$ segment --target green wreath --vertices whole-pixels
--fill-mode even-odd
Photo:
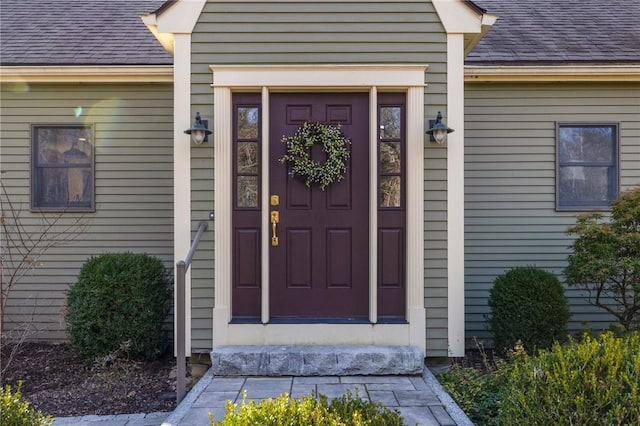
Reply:
[[[342,134],[340,125],[335,126],[313,122],[304,122],[293,136],[283,136],[280,141],[286,145],[286,154],[278,160],[283,164],[289,163],[291,176],[299,175],[305,178],[305,184],[309,187],[312,182],[318,184],[323,191],[331,183],[342,180],[347,170],[347,162],[350,156],[349,146],[352,142]],[[310,159],[311,148],[316,144],[320,144],[327,157],[326,161],[321,163]]]

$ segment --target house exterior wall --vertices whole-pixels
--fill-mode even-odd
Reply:
[[[63,312],[67,289],[74,282],[81,267],[87,258],[109,252],[124,252],[147,253],[161,258],[169,268],[173,268],[173,229],[172,84],[48,84],[9,83],[1,85],[0,166],[2,183],[29,233],[38,235],[44,214],[29,212],[30,156],[30,129],[32,124],[93,124],[95,155],[95,212],[81,213],[62,213],[61,224],[68,224],[78,217],[87,225],[82,235],[65,245],[47,250],[32,273],[27,274],[14,287],[7,304],[7,330],[27,326],[35,332],[30,338],[62,341],[66,336]],[[48,212],[44,217],[50,220],[61,214]]]
[[[434,117],[438,110],[446,111],[446,35],[430,2],[417,1],[269,2],[254,2],[208,1],[192,34],[192,109],[207,117],[213,116],[213,97],[211,65],[266,64],[425,64],[429,66],[425,76],[425,111],[428,117]],[[427,146],[424,151],[425,191],[425,249],[424,256],[427,353],[431,356],[447,356],[446,165],[446,147]],[[192,280],[192,348],[194,352],[209,350],[212,339],[213,275],[212,267],[214,260],[212,233],[208,233],[193,263]],[[205,218],[214,206],[213,147],[192,147],[192,219],[194,224]]]
[[[620,191],[640,185],[640,87],[639,83],[467,83],[465,95],[466,154],[465,159],[466,334],[468,338],[490,338],[485,326],[485,316],[488,312],[487,299],[495,277],[516,266],[534,265],[558,274],[561,280],[571,239],[565,232],[574,223],[578,212],[555,212],[555,142],[556,122],[617,122],[620,126]],[[571,305],[570,330],[577,331],[587,326],[594,329],[606,328],[611,318],[586,303],[579,291],[569,288],[566,293]]]

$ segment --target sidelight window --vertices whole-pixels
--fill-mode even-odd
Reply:
[[[379,182],[378,193],[379,207],[384,208],[397,208],[402,207],[403,197],[402,179],[403,169],[403,154],[402,150],[403,142],[402,108],[399,106],[381,106],[379,109],[379,143],[378,148],[379,168]]]
[[[259,106],[236,106],[235,153],[236,179],[235,203],[237,208],[257,209],[259,204],[259,175],[260,171],[259,162],[259,135],[260,133]]]

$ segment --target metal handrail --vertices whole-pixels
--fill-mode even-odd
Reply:
[[[186,277],[186,273],[191,264],[192,259],[202,236],[209,226],[205,221],[199,223],[197,231],[193,241],[185,259],[181,260],[176,263],[176,304],[175,308],[176,324],[176,371],[177,375],[176,380],[176,397],[177,403],[180,403],[184,397],[186,392],[186,350],[185,346],[186,342],[185,283]]]

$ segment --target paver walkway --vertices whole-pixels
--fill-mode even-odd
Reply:
[[[187,395],[172,413],[132,414],[126,415],[55,418],[54,426],[80,425],[93,426],[203,426],[209,425],[209,413],[213,413],[214,419],[219,420],[225,416],[225,403],[230,400],[239,404],[242,399],[242,392],[246,391],[248,401],[275,398],[285,392],[289,393],[294,398],[308,395],[314,392],[332,398],[340,397],[349,390],[360,397],[368,399],[399,411],[408,425],[431,426],[473,426],[467,417],[443,390],[432,374],[427,370],[420,376],[330,376],[308,377],[214,377],[210,369]]]
[[[213,413],[214,419],[219,420],[225,416],[225,404],[229,400],[239,404],[242,399],[242,393],[246,390],[247,400],[259,400],[276,397],[287,391],[294,398],[308,395],[314,392],[332,398],[340,397],[348,391],[370,400],[399,411],[408,425],[431,426],[461,426],[472,425],[465,415],[441,388],[431,373],[426,370],[424,376],[343,376],[291,377],[215,377],[206,374],[165,422],[163,426],[200,426],[209,424],[209,413]]]
[[[173,413],[169,412],[158,412],[146,414],[141,413],[133,414],[109,415],[91,415],[75,417],[61,417],[55,418],[54,426],[159,426]]]

